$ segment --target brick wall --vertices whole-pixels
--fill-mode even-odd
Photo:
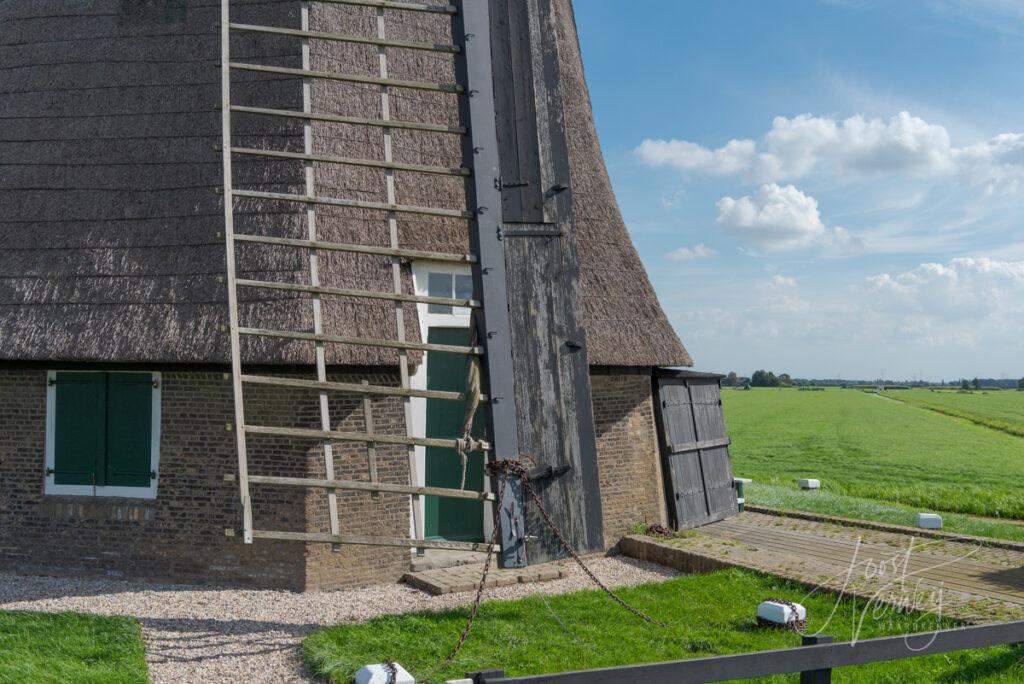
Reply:
[[[0,567],[32,572],[127,576],[154,580],[286,588],[298,590],[343,588],[396,580],[409,567],[408,549],[349,545],[336,552],[327,545],[262,540],[247,546],[224,535],[225,528],[239,528],[237,485],[222,478],[237,471],[234,434],[224,428],[233,421],[231,386],[220,373],[163,372],[159,495],[154,501],[44,495],[46,371],[0,369]],[[665,516],[649,374],[597,374],[592,379],[605,534],[610,547],[637,522],[664,522]],[[326,532],[330,530],[327,494],[321,491],[252,485],[254,525],[261,529]],[[337,496],[343,533],[406,537],[409,530],[409,499],[398,495],[345,492]],[[246,405],[248,423],[318,428],[319,414],[315,397],[305,392],[249,387]],[[267,437],[250,438],[249,473],[321,478],[325,475],[321,450]],[[361,443],[338,443],[334,451],[335,467],[338,478],[366,479],[368,449]],[[377,445],[376,454],[381,481],[407,484],[409,470],[404,446]],[[354,395],[332,396],[331,413],[338,430],[364,431],[362,398]],[[376,432],[405,434],[401,400],[379,396],[372,400]],[[334,374],[337,381],[398,385],[395,374]]]
[[[370,547],[348,547],[336,554],[326,546],[262,540],[248,546],[225,536],[224,529],[239,527],[240,515],[236,483],[223,481],[223,475],[238,470],[233,435],[224,426],[233,421],[231,387],[220,373],[163,372],[159,494],[155,501],[44,495],[46,373],[42,370],[0,370],[0,567],[35,572],[127,576],[175,582],[200,582],[296,589],[347,586],[397,578],[408,566],[408,551]],[[257,528],[299,531],[307,529],[307,511],[313,513],[311,530],[328,531],[325,494],[302,489],[252,485],[254,523]],[[339,498],[344,532],[406,536],[408,532],[408,504],[398,496],[371,500],[368,493],[347,493]],[[310,427],[319,427],[318,407],[309,393],[252,387],[247,392],[246,410],[249,423]],[[249,471],[253,474],[324,477],[322,455],[304,445],[262,437],[250,440]],[[361,444],[336,449],[335,460],[339,477],[366,478],[366,450]],[[405,483],[409,481],[404,449],[377,447],[381,479]],[[405,432],[400,403],[391,398],[373,399],[376,429],[392,433]],[[362,399],[341,397],[332,406],[332,416],[344,429],[363,430]],[[397,385],[397,377],[378,373],[370,381]],[[339,375],[331,379],[355,381],[368,376]]]
[[[653,411],[651,377],[649,369],[644,373],[627,373],[613,374],[591,373],[593,407],[597,439],[605,544],[610,548],[638,522],[665,524],[667,516],[664,500],[657,436]]]

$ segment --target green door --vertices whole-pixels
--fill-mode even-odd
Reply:
[[[484,515],[483,502],[432,496],[425,496],[424,532],[426,537],[465,541],[483,541],[483,527]],[[464,391],[467,361],[464,355],[445,352],[430,351],[427,355],[427,388],[431,390]],[[463,402],[435,399],[426,399],[426,437],[452,439],[460,437],[464,414]],[[425,461],[425,486],[457,488],[461,485],[461,460],[454,449],[448,448],[427,447]],[[468,345],[471,332],[466,328],[443,328],[431,327],[428,334],[428,343]],[[484,491],[484,457],[479,451],[469,455],[465,489],[477,491]],[[473,435],[479,439],[483,436],[483,409],[481,405],[474,422]]]

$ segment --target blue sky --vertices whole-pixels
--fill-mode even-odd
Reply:
[[[575,0],[577,19],[598,131],[623,214],[667,313],[701,369],[749,373],[760,366],[805,377],[896,378],[1024,377],[1024,58],[1024,2],[1013,0],[953,0],[878,2],[868,0],[683,2],[678,0]]]

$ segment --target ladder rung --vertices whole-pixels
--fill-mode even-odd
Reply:
[[[398,435],[376,434],[303,428],[245,425],[245,433],[284,437],[295,437],[319,440],[328,440],[349,441],[384,444],[398,444],[429,447],[450,448],[456,448],[458,442],[453,439],[425,438],[411,437]],[[484,451],[491,450],[488,442],[480,442],[480,449]]]
[[[436,496],[450,498],[489,501],[497,500],[493,493],[437,487],[418,487],[378,482],[339,480],[330,481],[321,479],[249,475],[249,483],[353,491],[383,492],[392,493]],[[226,479],[234,480],[234,475],[228,475]]]
[[[240,234],[235,233],[232,238],[237,241],[280,246],[377,255],[402,258],[461,263],[476,263],[477,259],[474,255],[462,255],[376,246],[286,238]]]
[[[376,291],[370,291],[322,286],[315,286],[291,283],[237,279],[235,285],[243,287],[274,290],[359,298],[443,305],[471,308],[480,308],[480,304],[477,300],[413,295]]]
[[[350,545],[390,546],[413,548],[428,548],[473,551],[479,552],[498,551],[499,547],[491,547],[486,543],[463,542],[443,540],[415,540],[404,538],[376,537],[359,535],[334,535],[323,533],[285,532],[258,530],[252,530],[253,538],[289,541],[311,542]]]
[[[249,328],[239,328],[238,332],[245,335],[341,344],[425,351],[435,351],[474,355],[483,355],[482,347],[472,347],[403,341],[386,340],[296,332]]]
[[[284,193],[277,193],[234,189],[232,194],[236,197],[246,197],[327,205],[415,214],[437,216],[461,218],[474,218],[472,213],[460,210],[401,205],[335,198]]]
[[[421,43],[372,37],[356,36],[302,30],[280,27],[235,23],[231,23],[229,28],[239,31],[273,34],[324,40],[400,48],[437,52],[458,53],[462,50],[457,45]]]
[[[270,73],[311,78],[380,85],[392,87],[439,92],[456,93],[461,93],[465,90],[457,84],[440,84],[417,81],[408,81],[377,77],[283,67],[234,62],[229,62],[229,68],[237,70],[265,73]]]
[[[231,152],[238,154],[329,163],[407,171],[441,175],[462,176],[470,176],[469,169],[462,167],[449,167],[380,161],[374,160],[339,157],[316,155],[284,151],[248,148],[231,147]]]
[[[457,8],[453,5],[432,5],[417,3],[409,3],[392,0],[315,0],[313,1],[334,4],[339,4],[356,6],[373,7],[387,9],[402,10],[445,14],[449,14],[453,15],[457,13]]]
[[[432,399],[459,401],[465,400],[465,393],[436,390],[426,390],[355,383],[347,383],[327,381],[323,382],[312,380],[266,376],[241,375],[242,382],[254,384],[324,391],[334,391],[387,396],[403,396]],[[481,401],[485,403],[488,399],[487,395],[481,395]]]
[[[298,111],[235,105],[231,105],[230,110],[234,112],[303,119],[345,124],[374,126],[379,127],[415,130],[463,135],[468,132],[465,127],[417,122],[409,122],[366,118],[317,113],[309,113]]]

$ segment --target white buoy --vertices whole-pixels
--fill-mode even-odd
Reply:
[[[791,605],[771,600],[766,600],[759,604],[757,611],[757,617],[761,620],[779,626],[787,626],[793,623],[806,621],[806,608],[800,604],[794,603]]]
[[[358,671],[355,676],[355,684],[388,684],[392,682],[395,684],[415,684],[415,680],[411,674],[400,665],[396,663],[394,664],[395,672],[394,680],[392,679],[390,669],[384,664],[373,664],[365,666]]]
[[[941,529],[943,523],[941,515],[930,513],[917,513],[915,516],[915,525],[920,528],[927,529]]]
[[[809,489],[820,489],[820,481],[817,479],[798,479],[798,486],[802,489],[808,490]]]

